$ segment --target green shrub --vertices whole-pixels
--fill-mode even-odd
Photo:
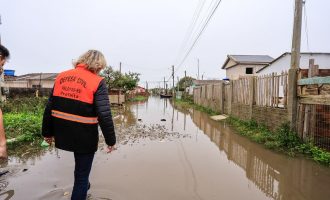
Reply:
[[[10,113],[8,114],[4,114],[4,124],[5,128],[6,136],[10,144],[11,143],[10,141],[14,142],[33,141],[36,139],[41,138],[42,114],[36,115],[29,113]]]
[[[32,142],[37,141],[42,139],[41,135],[42,117],[45,106],[48,100],[47,98],[36,98],[35,97],[31,98],[9,99],[5,102],[1,102],[1,106],[3,113],[4,126],[6,134],[7,142],[10,148],[19,146],[20,143],[25,142]]]
[[[26,98],[12,99],[8,99],[7,101],[3,102],[0,103],[0,107],[1,107],[3,113],[27,113],[25,112],[34,113],[42,113],[48,100],[49,99],[44,97],[42,98],[35,98],[37,97],[32,98],[24,97]]]
[[[148,99],[149,98],[145,96],[141,96],[139,95],[133,98],[127,100],[133,102],[140,101],[144,101]]]

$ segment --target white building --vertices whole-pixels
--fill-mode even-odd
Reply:
[[[28,74],[14,77],[7,76],[9,77],[5,77],[4,85],[3,86],[7,88],[53,88],[55,80],[58,74],[56,73],[32,73]]]
[[[257,71],[257,75],[266,75],[270,74],[274,72],[278,74],[279,74],[283,71],[288,71],[289,68],[290,70],[291,58],[291,53],[287,52],[286,52],[282,54],[282,55],[275,59],[267,65]],[[309,67],[309,61],[310,59],[314,59],[314,64],[319,65],[319,69],[330,69],[330,53],[316,53],[308,52],[310,53],[304,52],[300,54],[300,68],[303,69],[308,69]]]
[[[273,61],[273,58],[267,55],[227,55],[227,58],[222,67],[222,69],[226,69],[226,77],[230,79],[231,80],[237,79],[240,77],[256,75],[256,72],[267,65],[272,61]]]

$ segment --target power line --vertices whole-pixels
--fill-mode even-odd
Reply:
[[[194,41],[187,52],[182,60],[179,64],[175,72],[179,71],[178,70],[187,58],[196,44],[198,40],[207,26],[210,20],[219,6],[219,5],[221,2],[221,0],[218,0],[216,4],[206,20],[202,28],[198,34]]]
[[[306,7],[306,1],[307,0],[303,1],[304,16],[305,32],[306,36],[307,50],[310,51],[309,41],[308,28],[307,14]]]
[[[200,17],[201,11],[202,11],[205,4],[206,0],[199,0],[199,2],[194,13],[192,20],[186,33],[182,44],[181,45],[180,49],[176,58],[175,61],[176,62],[179,57],[188,43],[190,38],[191,38],[193,34],[192,34],[194,29],[197,22]]]

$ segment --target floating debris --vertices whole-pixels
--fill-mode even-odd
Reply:
[[[0,172],[0,176],[2,176],[10,172],[7,170]]]
[[[153,141],[159,141],[163,142],[166,141],[171,141],[176,138],[185,138],[189,136],[186,134],[181,134],[178,132],[172,132],[168,130],[165,126],[166,125],[154,124],[149,125],[143,124],[137,124],[127,127],[125,127],[121,126],[116,128],[116,135],[118,143],[118,144],[125,145],[131,145],[136,143],[145,142],[146,140]]]
[[[161,119],[161,121],[166,121],[166,119]]]

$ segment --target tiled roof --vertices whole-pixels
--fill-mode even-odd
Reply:
[[[268,63],[274,60],[273,59],[273,58],[267,55],[227,55],[231,58],[236,62],[241,63]]]

